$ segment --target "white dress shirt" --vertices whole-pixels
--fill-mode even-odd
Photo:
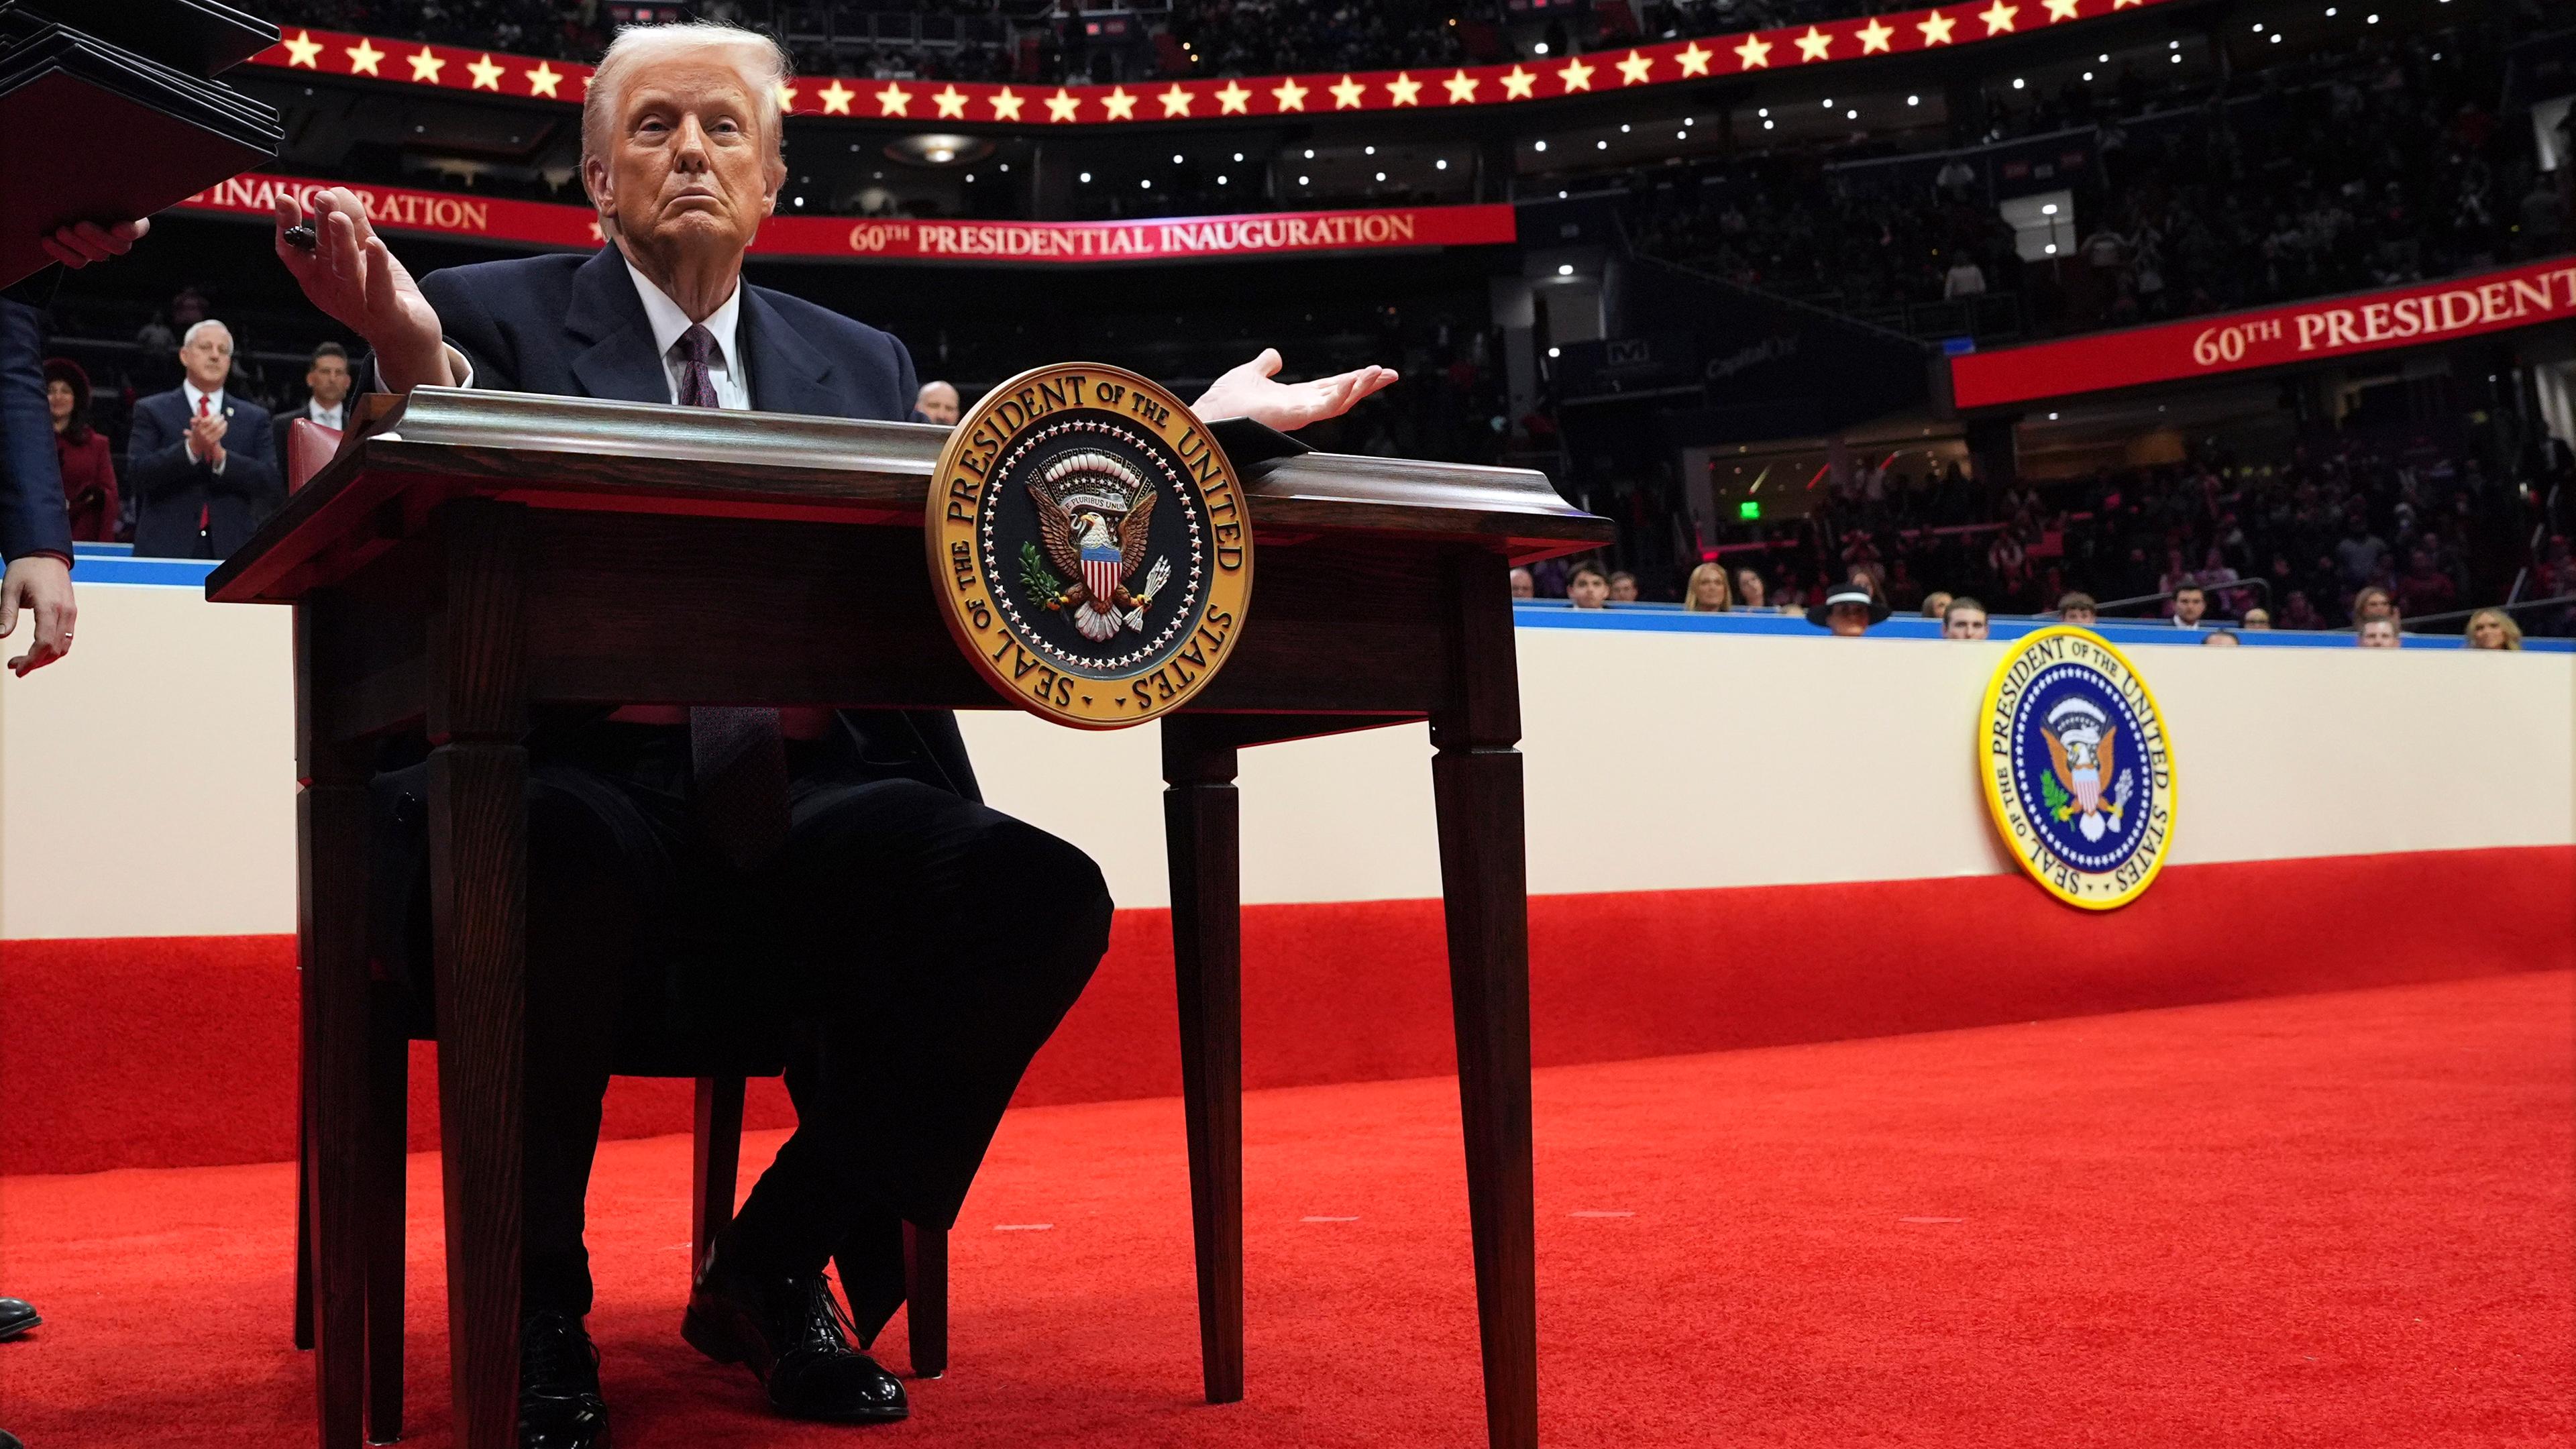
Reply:
[[[308,399],[306,413],[307,419],[318,425],[338,430],[344,427],[345,404],[326,407]]]
[[[739,279],[733,292],[703,323],[715,342],[708,366],[722,409],[750,410],[751,402],[746,370],[737,347],[741,289]],[[626,265],[645,311],[671,390],[673,403],[679,401],[687,363],[673,350],[692,324],[686,313],[628,260]]]
[[[188,416],[191,420],[203,412],[220,417],[226,415],[226,397],[221,388],[210,394],[200,390],[191,382],[183,380],[182,389],[186,401]],[[183,432],[183,446],[191,463],[200,461],[194,441]],[[225,471],[229,456],[228,449],[225,457],[216,461],[210,470],[220,477]]]

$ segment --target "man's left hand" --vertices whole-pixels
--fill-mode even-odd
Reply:
[[[53,260],[75,270],[128,252],[150,229],[150,219],[138,219],[103,228],[91,221],[61,228],[40,240],[41,246]]]
[[[1219,377],[1191,408],[1202,419],[1245,417],[1283,432],[1342,415],[1360,401],[1397,381],[1397,373],[1385,367],[1370,366],[1330,377],[1286,385],[1274,380],[1284,363],[1277,349],[1265,349],[1259,356]]]
[[[0,639],[13,635],[21,609],[34,613],[32,642],[29,651],[8,660],[8,667],[20,678],[66,655],[71,647],[76,609],[68,564],[53,555],[29,555],[10,561],[0,579]]]

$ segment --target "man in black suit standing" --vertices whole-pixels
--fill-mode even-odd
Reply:
[[[70,575],[74,543],[61,479],[42,366],[42,316],[37,307],[10,295],[0,295],[0,639],[14,635],[21,612],[33,616],[31,647],[6,661],[12,673],[20,678],[69,654],[77,613]],[[41,242],[46,252],[73,269],[125,252],[150,229],[146,220],[103,228],[91,222],[64,228]],[[42,1316],[25,1300],[0,1296],[0,1341],[16,1338],[43,1324]],[[13,288],[49,296],[50,277]],[[0,1449],[20,1449],[17,1437],[0,1429]]]
[[[904,1417],[903,1387],[849,1343],[901,1303],[900,1224],[951,1224],[1019,1076],[1085,984],[1106,945],[1111,905],[1097,868],[1075,848],[984,806],[950,715],[631,705],[541,721],[529,736],[530,790],[522,1443],[530,1449],[583,1449],[606,1442],[607,1416],[583,1319],[591,1303],[581,1212],[612,1050],[623,1034],[681,1024],[702,1032],[741,1023],[794,1043],[787,1077],[800,1125],[702,1267],[682,1333],[711,1358],[750,1365],[780,1413],[849,1423]],[[395,394],[423,385],[489,387],[657,403],[903,421],[917,398],[910,354],[891,336],[741,277],[741,260],[784,182],[778,99],[788,59],[769,39],[717,24],[626,29],[595,71],[583,109],[583,176],[609,246],[595,254],[544,256],[452,268],[413,282],[346,191],[317,197],[311,251],[288,236],[303,218],[281,197],[276,252],[315,303],[373,346],[360,376]],[[1376,367],[1290,388],[1268,351],[1203,396],[1200,411],[1291,428],[1338,413],[1394,377]],[[378,861],[419,859],[417,811],[379,817]],[[843,1319],[821,1271],[837,1253],[859,1326]],[[426,972],[424,933],[415,925],[388,949]]]
[[[285,501],[267,409],[227,394],[234,346],[228,327],[210,318],[190,326],[177,353],[186,374],[179,388],[137,400],[128,441],[128,482],[138,501],[133,550],[137,556],[223,559],[242,543]]]

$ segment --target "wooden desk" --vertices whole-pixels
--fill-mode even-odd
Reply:
[[[453,1394],[463,1449],[516,1445],[525,967],[524,733],[532,704],[661,702],[979,709],[1007,707],[961,657],[936,614],[919,530],[943,429],[427,388],[386,409],[206,584],[210,599],[296,606],[301,929],[319,1444],[354,1449],[360,1437],[365,1329],[360,1140],[368,1076],[365,789],[378,736],[423,729],[431,743],[430,812]],[[1260,578],[1234,655],[1203,693],[1160,724],[1206,1391],[1214,1403],[1243,1397],[1237,751],[1261,743],[1430,719],[1490,1438],[1496,1449],[1529,1449],[1537,1439],[1525,863],[1510,565],[1603,544],[1611,525],[1562,503],[1538,473],[1322,454],[1274,456],[1269,434],[1231,439],[1256,526]]]

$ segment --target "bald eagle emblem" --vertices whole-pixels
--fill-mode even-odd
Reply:
[[[1158,558],[1147,571],[1142,590],[1130,590],[1129,582],[1144,563],[1157,493],[1138,471],[1123,460],[1097,451],[1073,453],[1050,464],[1030,489],[1040,542],[1022,545],[1021,579],[1032,603],[1047,610],[1068,612],[1077,631],[1093,642],[1109,640],[1121,630],[1143,631],[1145,611],[1172,573],[1168,558]]]
[[[2053,818],[2062,823],[2072,820],[2087,842],[2099,842],[2105,834],[2119,830],[2135,784],[2130,773],[2116,768],[2117,729],[2098,705],[2077,696],[2062,700],[2048,712],[2042,730],[2051,760],[2052,778],[2043,779],[2043,798]],[[2114,780],[2106,800],[2105,780]]]

